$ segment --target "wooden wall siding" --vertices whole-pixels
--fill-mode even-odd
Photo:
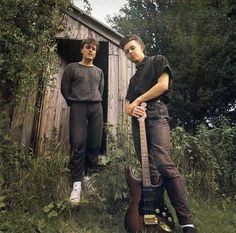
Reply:
[[[115,125],[117,123],[118,109],[119,105],[118,100],[118,95],[119,75],[119,65],[118,50],[117,46],[116,46],[111,43],[109,43],[109,55],[108,64],[109,68],[108,75],[108,114],[107,118],[109,123],[113,125]]]
[[[119,114],[121,119],[123,119],[123,117],[125,110],[125,98],[127,90],[126,82],[128,78],[130,77],[126,76],[127,64],[127,59],[124,53],[120,48],[119,50],[119,85],[119,89],[118,90],[119,94],[118,99],[120,104],[119,108],[120,112]]]
[[[125,98],[129,81],[133,74],[135,70],[135,66],[128,60],[124,52],[116,45],[109,43],[109,66],[108,101],[108,123],[109,123],[115,126],[122,121],[125,113]],[[113,131],[115,134],[115,127]]]
[[[32,139],[31,137],[32,135],[34,120],[35,113],[34,109],[36,101],[37,92],[35,90],[32,94],[22,99],[19,104],[16,105],[14,109],[11,121],[11,125],[10,128],[11,134],[15,140],[19,142],[27,147],[31,147]]]
[[[64,60],[59,59],[60,68],[58,74],[55,75],[55,78],[52,84],[47,86],[44,95],[41,105],[38,132],[37,131],[38,138],[36,146],[36,151],[41,154],[46,151],[49,151],[52,144],[52,140],[51,142],[53,131],[56,130],[58,143],[64,150],[68,148],[68,118],[69,114],[68,109],[64,100],[61,95],[60,87],[62,74],[65,66]]]
[[[58,131],[58,141],[61,146],[62,146],[63,150],[68,151],[69,149],[69,113],[70,109],[67,105],[66,102],[61,93],[60,87],[61,85],[61,81],[64,70],[67,64],[61,57],[59,57],[61,61],[60,71],[59,73],[58,80],[59,90],[58,88],[61,106],[57,106],[61,109],[60,114],[60,119]]]
[[[76,39],[80,40],[84,39],[88,37],[93,37],[100,41],[107,41],[106,39],[96,32],[92,30],[76,20],[66,15],[65,16],[64,23],[66,27],[65,30],[59,33],[57,33],[55,37],[59,39],[61,38],[66,39]]]
[[[62,96],[60,89],[62,76],[64,69],[67,64],[60,56],[59,58],[61,62],[60,69],[60,70],[57,81],[58,83],[58,96],[60,100],[60,104],[59,104],[56,106],[60,109],[58,113],[59,117],[58,129],[58,142],[64,151],[68,151],[69,147],[69,110],[70,110],[66,103],[66,102]]]
[[[119,105],[120,113],[120,118],[121,116],[123,120],[123,114],[125,114],[125,99],[127,91],[130,78],[131,78],[135,71],[135,65],[132,64],[127,58],[123,50],[121,49],[119,49],[119,72],[120,70],[119,77],[119,95],[120,107]]]

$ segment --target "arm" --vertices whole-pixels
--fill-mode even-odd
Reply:
[[[140,96],[131,103],[126,103],[126,111],[128,115],[137,117],[143,115],[143,110],[139,105],[144,102],[152,99],[157,97],[161,95],[168,90],[169,82],[169,75],[168,73],[164,73],[158,78],[158,82],[151,88],[146,92]]]
[[[104,74],[102,71],[101,76],[101,78],[99,86],[99,92],[101,93],[101,97],[103,95],[104,87]]]
[[[63,74],[61,82],[61,92],[66,101],[67,101],[67,97],[69,96],[70,92],[70,72],[68,68],[66,68]]]

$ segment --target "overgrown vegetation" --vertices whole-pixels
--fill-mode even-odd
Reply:
[[[0,191],[0,231],[17,233],[26,232],[67,233],[76,232],[99,232],[97,233],[125,232],[123,226],[124,214],[129,201],[128,189],[125,180],[124,169],[128,166],[138,169],[136,175],[139,175],[139,167],[136,161],[132,140],[126,123],[117,127],[117,134],[114,138],[114,130],[108,125],[108,153],[101,157],[100,164],[105,167],[98,173],[93,174],[91,178],[83,183],[83,201],[80,208],[71,208],[66,200],[70,192],[70,181],[67,167],[68,156],[61,154],[59,147],[51,147],[58,149],[47,153],[47,157],[42,156],[36,157],[22,146],[12,142],[5,131],[1,136],[2,145],[0,149],[2,153],[0,164]],[[221,221],[226,223],[227,227],[219,232],[224,233],[233,232],[236,220],[234,216],[235,198],[232,194],[235,190],[235,145],[236,127],[231,128],[226,124],[222,124],[221,128],[208,129],[204,127],[200,127],[197,134],[193,136],[184,132],[183,128],[179,127],[172,131],[173,155],[185,178],[193,212],[198,227],[202,233],[215,232],[214,221]],[[211,225],[205,220],[211,215]],[[51,144],[57,143],[53,139]],[[178,226],[175,232],[179,232]]]
[[[1,78],[0,85],[0,107],[8,112],[10,116],[12,108],[22,97],[28,96],[37,91],[43,91],[43,89],[53,77],[53,75],[57,70],[58,55],[57,54],[57,42],[55,38],[56,33],[62,31],[65,26],[63,22],[65,10],[69,11],[73,0],[0,0],[0,17],[1,21],[0,28],[0,48],[1,52],[0,57],[0,74]],[[91,10],[90,3],[86,0],[81,0],[85,5],[84,9],[88,12]]]
[[[62,23],[63,17],[62,10],[67,9],[70,4],[70,0],[43,1],[45,0],[8,0],[10,1],[1,0],[0,4],[1,10],[0,16],[2,21],[0,30],[1,46],[1,54],[0,61],[1,67],[0,74],[2,78],[0,85],[1,94],[3,103],[8,103],[15,100],[20,97],[28,94],[37,89],[41,84],[46,82],[55,70],[54,66],[56,59],[54,34],[64,28]]]
[[[232,127],[223,119],[222,123],[219,127],[211,128],[210,129],[203,125],[199,126],[196,134],[192,135],[185,132],[183,128],[177,127],[172,130],[172,154],[177,165],[181,169],[189,188],[192,192],[198,187],[199,191],[203,193],[207,197],[215,196],[215,194],[234,193],[236,189],[236,126]]]

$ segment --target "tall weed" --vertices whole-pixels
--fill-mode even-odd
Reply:
[[[122,124],[118,124],[115,130],[116,135],[113,134],[114,131],[113,126],[107,125],[106,130],[108,138],[108,145],[107,152],[101,159],[101,164],[104,168],[99,174],[95,175],[95,181],[94,185],[98,191],[100,200],[101,207],[108,212],[113,213],[116,211],[124,211],[124,209],[127,205],[128,197],[128,190],[125,178],[125,170],[131,165],[136,171],[136,176],[138,173],[139,165],[137,162],[134,149],[128,120]]]
[[[223,120],[221,127],[214,128],[210,129],[205,126],[200,126],[195,135],[188,134],[181,127],[177,127],[171,131],[172,147],[172,155],[175,162],[180,169],[184,177],[189,190],[194,192],[196,189],[207,196],[210,196],[225,193],[233,193],[236,189],[236,144],[235,146],[236,138],[236,127],[231,127]]]

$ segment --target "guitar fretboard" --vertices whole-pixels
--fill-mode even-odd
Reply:
[[[141,118],[139,120],[140,136],[141,154],[142,173],[143,185],[145,187],[150,187],[151,185],[150,173],[149,166],[148,150],[147,147],[146,133],[145,124],[145,119]]]

